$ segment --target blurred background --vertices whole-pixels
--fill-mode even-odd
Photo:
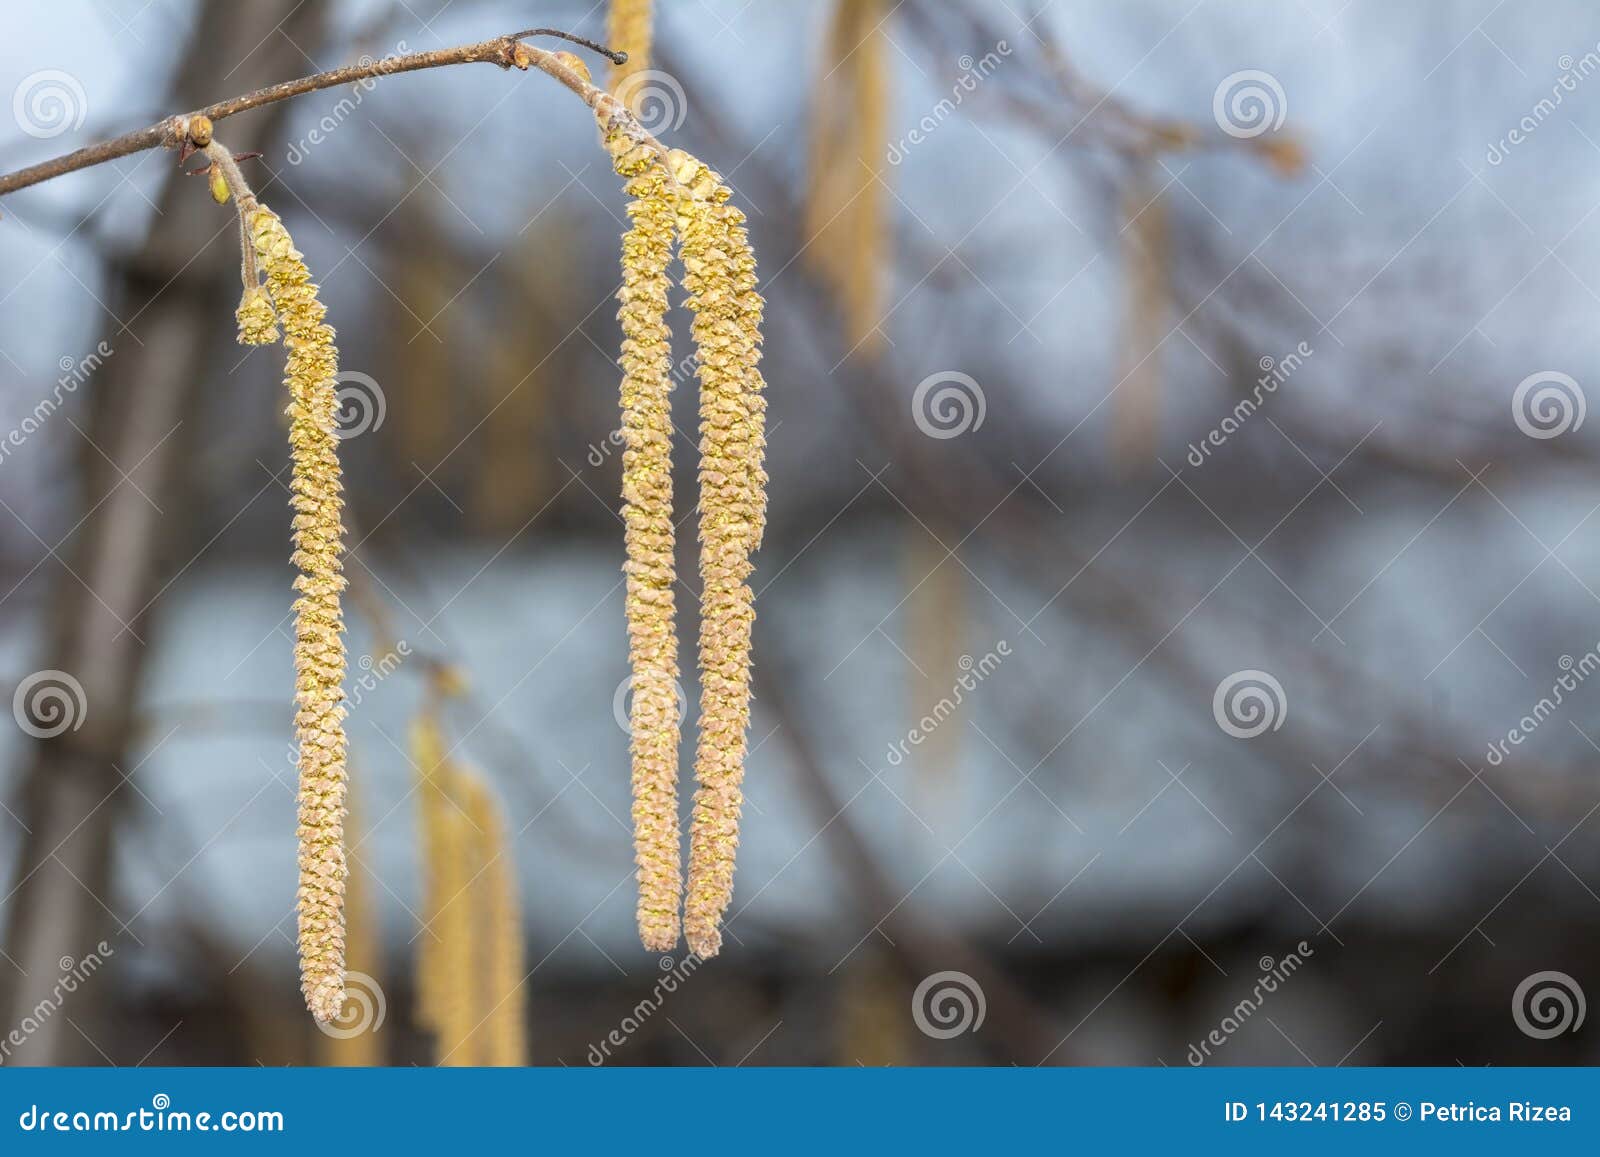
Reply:
[[[737,889],[722,955],[704,964],[644,952],[633,929],[614,295],[625,201],[583,106],[547,77],[467,65],[312,94],[219,125],[321,282],[345,371],[355,968],[375,1005],[358,1039],[318,1033],[297,988],[290,585],[281,349],[236,346],[237,225],[157,149],[6,197],[0,233],[0,677],[18,725],[0,728],[0,1027],[7,1064],[434,1064],[450,1053],[417,1017],[417,957],[429,940],[411,722],[434,703],[449,746],[498,801],[518,893],[527,1060],[537,1064],[1568,1064],[1600,1060],[1585,996],[1600,993],[1600,679],[1600,424],[1582,421],[1600,366],[1600,17],[1588,3],[955,0],[674,0],[657,5],[655,56],[633,95],[647,126],[725,173],[749,219],[766,292],[772,522],[757,562],[757,688]],[[541,23],[603,38],[604,3],[65,1],[11,11],[0,51],[0,167],[10,170],[182,110],[356,59],[446,47]],[[693,505],[695,392],[685,313],[677,309],[679,511]],[[680,633],[693,639],[697,552],[680,534]]]

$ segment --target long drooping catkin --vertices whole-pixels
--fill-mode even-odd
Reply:
[[[762,303],[756,288],[755,264],[742,213],[729,204],[729,190],[716,174],[688,155],[674,149],[670,159],[680,188],[678,206],[684,278],[699,364],[701,459],[700,467],[701,623],[700,633],[701,707],[696,762],[697,777],[684,922],[690,949],[704,958],[717,954],[721,942],[720,921],[731,900],[749,712],[753,595],[746,582],[751,572],[750,554],[759,544],[765,523],[764,384],[758,368]]]
[[[446,748],[435,704],[428,705],[412,724],[412,758],[417,769],[425,867],[423,929],[419,934],[417,1019],[435,1037],[440,1066],[523,1065],[527,1057],[521,912],[517,896],[514,865],[498,803],[480,775],[454,762]]]
[[[1165,198],[1149,169],[1139,166],[1132,175],[1122,197],[1121,212],[1124,222],[1120,229],[1124,283],[1124,311],[1116,385],[1112,393],[1111,450],[1118,467],[1127,474],[1148,470],[1157,457],[1160,428],[1162,380],[1162,347],[1169,327],[1170,291],[1168,283],[1168,228]]]
[[[271,304],[283,326],[288,353],[285,380],[289,395],[294,561],[300,573],[295,581],[296,730],[299,747],[298,837],[299,847],[298,934],[303,991],[309,1010],[322,1022],[336,1017],[344,1001],[345,942],[343,905],[346,871],[343,836],[347,776],[342,683],[346,665],[340,600],[345,581],[342,572],[342,488],[335,433],[337,354],[322,304],[302,257],[276,214],[256,205],[246,219],[250,238],[264,273]],[[264,316],[255,308],[256,336]]]
[[[475,995],[470,908],[463,895],[471,879],[469,826],[455,798],[455,772],[449,761],[435,712],[429,707],[414,720],[411,731],[412,758],[417,768],[424,866],[423,911],[425,926],[419,934],[417,1016],[420,1025],[435,1034],[442,1064],[469,1065],[474,1061],[464,1047],[474,1024],[472,1011]]]
[[[839,301],[851,350],[882,351],[883,291],[890,239],[886,212],[889,102],[888,36],[883,27],[890,8],[883,0],[837,0],[823,47],[822,69],[813,104],[810,150],[810,179],[805,202],[806,259],[827,282]]]
[[[479,968],[482,972],[481,1023],[475,1027],[472,1052],[481,1064],[504,1067],[527,1064],[522,926],[513,862],[499,805],[481,777],[461,769],[456,776],[462,794],[466,825],[475,843],[474,874],[466,901],[470,901]]]
[[[614,64],[611,73],[611,87],[614,92],[623,80],[636,73],[649,69],[653,35],[653,0],[612,0],[608,16],[607,41],[610,49],[628,54],[623,64]]]
[[[340,1031],[317,1034],[317,1064],[333,1067],[376,1067],[384,1064],[384,1038],[368,1001],[380,987],[382,939],[374,910],[370,872],[352,852],[348,857],[345,899],[346,945],[349,966],[347,998],[336,1023]],[[347,815],[346,833],[351,849],[360,848],[362,842],[351,816]],[[347,812],[359,814],[361,809],[347,795]],[[370,988],[365,994],[360,990],[364,982]]]
[[[680,731],[674,585],[676,580],[671,461],[671,333],[666,323],[676,211],[669,178],[655,153],[615,132],[606,140],[618,174],[628,178],[630,229],[623,239],[623,284],[619,293],[622,348],[623,513],[626,543],[626,596],[632,688],[630,716],[634,837],[638,884],[637,921],[642,944],[653,951],[671,951],[679,940],[682,896],[681,849],[677,788]]]

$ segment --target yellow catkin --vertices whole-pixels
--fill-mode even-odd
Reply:
[[[852,211],[851,262],[845,283],[845,300],[850,341],[870,352],[881,352],[884,335],[880,327],[884,309],[883,294],[889,257],[888,197],[886,184],[889,110],[888,37],[882,26],[881,4],[865,4],[875,22],[863,35],[858,50],[855,158],[861,191]]]
[[[1124,318],[1118,374],[1112,395],[1110,448],[1119,471],[1131,475],[1147,470],[1158,453],[1161,404],[1161,350],[1169,322],[1168,235],[1165,201],[1148,172],[1140,172],[1130,182],[1123,196],[1121,237],[1125,286]]]
[[[612,0],[609,12],[607,31],[607,46],[614,50],[627,53],[627,61],[612,65],[611,86],[613,92],[627,77],[649,69],[653,36],[653,0]]]
[[[907,1035],[913,1022],[904,1015],[905,983],[893,962],[882,953],[868,949],[854,957],[835,990],[834,1034],[838,1053],[834,1063],[840,1066],[890,1067],[903,1065],[914,1059]]]
[[[670,161],[680,186],[678,232],[700,381],[700,565],[702,582],[700,639],[701,705],[684,927],[690,949],[703,958],[717,954],[721,941],[720,922],[731,900],[749,714],[753,597],[747,581],[752,569],[749,555],[759,544],[765,524],[764,385],[758,368],[762,301],[756,290],[755,264],[742,213],[729,203],[729,191],[719,176],[689,155],[674,149]]]
[[[619,293],[622,348],[623,513],[626,544],[626,600],[632,679],[630,715],[634,836],[638,883],[637,924],[644,947],[661,952],[673,950],[679,939],[682,896],[681,847],[677,789],[680,732],[674,586],[676,581],[671,460],[672,440],[670,331],[666,322],[677,211],[668,176],[654,152],[615,131],[607,139],[618,174],[627,177],[632,227],[623,239],[623,284]]]
[[[412,759],[419,775],[418,793],[425,877],[422,915],[426,925],[418,935],[417,1020],[422,1027],[435,1035],[441,1064],[468,1066],[473,1060],[466,1047],[471,1031],[471,1009],[476,996],[472,979],[469,909],[463,897],[471,878],[468,824],[455,798],[454,771],[448,760],[437,718],[431,709],[418,716],[411,728]],[[460,967],[464,955],[469,966]]]
[[[514,868],[499,805],[480,776],[454,762],[448,755],[434,706],[430,706],[412,723],[412,760],[417,766],[425,868],[423,930],[419,935],[417,1020],[435,1036],[439,1064],[445,1066],[523,1066],[527,1059],[522,928]]]
[[[482,1064],[504,1067],[525,1065],[527,1061],[522,924],[514,866],[499,805],[481,777],[462,771],[458,773],[466,824],[475,845],[475,867],[469,893],[475,944],[481,945],[475,963],[482,973],[482,1010],[474,1035],[474,1054]]]
[[[257,286],[245,290],[236,314],[239,329],[238,340],[243,345],[265,345],[278,341],[277,316],[272,307],[268,293],[264,287]]]
[[[944,543],[959,544],[962,536],[953,523],[933,515],[926,524],[913,524],[905,529],[902,563],[904,595],[901,610],[903,648],[907,657],[908,703],[939,702],[963,671],[964,652],[968,622],[967,576],[959,549],[951,555]],[[958,703],[937,729],[923,735],[915,765],[916,775],[912,787],[927,803],[917,814],[936,814],[939,796],[954,787],[962,742],[968,730],[963,705]]]
[[[347,780],[342,683],[346,666],[340,598],[346,582],[342,573],[342,488],[335,433],[337,356],[332,328],[324,323],[325,310],[302,257],[275,212],[255,206],[246,223],[288,350],[285,380],[289,395],[294,561],[300,573],[295,581],[296,730],[299,749],[298,837],[299,846],[298,935],[303,992],[310,1012],[320,1021],[335,1018],[344,1001],[345,939],[343,904],[346,874],[343,834]]]
[[[381,971],[381,938],[371,893],[370,877],[352,857],[347,878],[345,900],[347,957],[354,971],[364,973],[376,983]],[[319,1063],[329,1066],[350,1067],[377,1067],[384,1063],[382,1038],[371,1013],[356,996],[348,996],[338,1023],[340,1027],[364,1029],[347,1036],[318,1034]],[[354,826],[347,819],[347,835],[351,837],[353,847],[359,847],[361,842],[354,834]],[[357,991],[354,983],[349,991]]]
[[[447,856],[452,866],[445,876],[453,889],[444,901],[432,928],[439,936],[439,975],[443,988],[437,1042],[440,1066],[479,1066],[486,1062],[484,1046],[486,1039],[479,1030],[484,1007],[480,931],[473,922],[472,886],[482,869],[478,833],[464,811],[458,768],[447,764],[445,829]]]
[[[810,151],[810,181],[805,204],[806,260],[828,284],[838,298],[851,351],[882,352],[883,291],[888,260],[887,175],[889,98],[888,37],[882,26],[887,14],[883,0],[837,0],[824,45],[824,57],[813,110]]]

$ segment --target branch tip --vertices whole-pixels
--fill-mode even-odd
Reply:
[[[513,33],[508,39],[519,40],[535,36],[551,36],[577,44],[605,57],[613,63],[619,65],[625,63],[628,58],[627,53],[614,50],[590,39],[553,28],[534,28]]]

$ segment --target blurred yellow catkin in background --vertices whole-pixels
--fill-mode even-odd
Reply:
[[[423,927],[418,934],[417,1020],[435,1036],[437,1063],[446,1066],[519,1065],[527,1063],[521,910],[515,883],[515,868],[498,803],[481,777],[450,758],[439,721],[436,682],[432,699],[412,724],[412,759],[417,767],[425,869]]]
[[[613,92],[628,78],[651,67],[651,51],[653,39],[653,0],[612,0],[608,17],[607,46],[613,50],[627,54],[626,62],[612,65],[610,85]]]
[[[347,966],[354,972],[365,974],[380,993],[382,989],[382,939],[373,906],[369,877],[352,850],[347,856],[347,873],[345,900]],[[362,1000],[348,991],[336,1025],[353,1031],[335,1034],[315,1033],[319,1064],[344,1067],[374,1067],[384,1064],[384,1051],[377,1018],[362,1004]],[[352,849],[359,847],[354,821],[347,819],[346,830]]]
[[[1123,323],[1115,391],[1112,400],[1112,452],[1116,466],[1126,474],[1150,469],[1158,449],[1161,408],[1161,351],[1169,321],[1168,252],[1168,226],[1165,200],[1147,171],[1141,166],[1123,191],[1120,209],[1120,238],[1125,289]]]
[[[463,768],[457,775],[475,865],[465,900],[470,905],[474,942],[481,947],[474,964],[481,972],[482,993],[477,1005],[472,1051],[477,1063],[502,1067],[527,1064],[522,923],[515,871],[500,806],[482,777]]]
[[[835,292],[852,352],[881,353],[884,293],[891,254],[886,215],[889,95],[888,42],[882,26],[890,10],[884,0],[837,0],[825,39],[820,77],[816,85],[811,129],[810,178],[805,207],[806,259]]]

